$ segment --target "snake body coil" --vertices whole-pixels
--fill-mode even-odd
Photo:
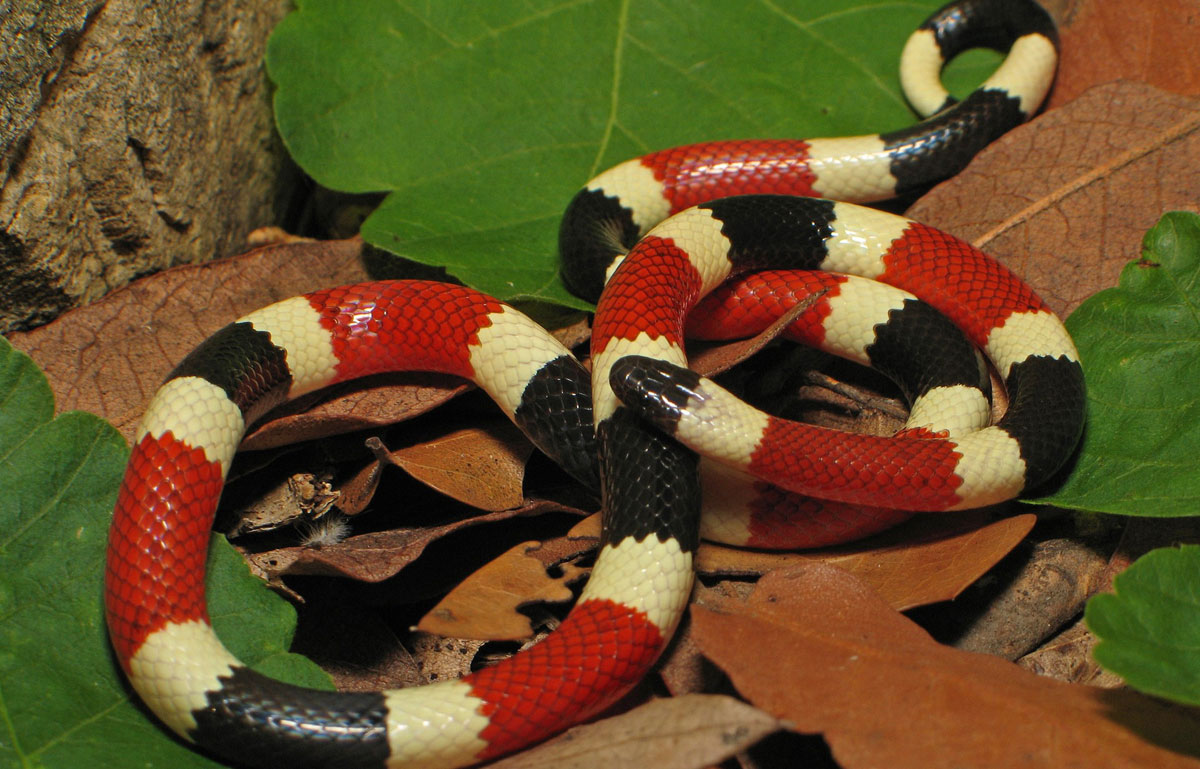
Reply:
[[[1073,346],[1057,320],[1019,279],[963,242],[911,221],[848,204],[759,194],[707,201],[745,193],[779,193],[872,199],[900,194],[956,172],[982,146],[1028,116],[1042,100],[1053,76],[1056,40],[1045,12],[1028,0],[965,0],[936,13],[910,40],[901,63],[906,91],[926,121],[903,132],[845,139],[712,143],[659,152],[617,167],[587,184],[568,209],[561,231],[567,283],[585,295],[600,297],[593,333],[593,382],[563,346],[519,312],[468,288],[422,281],[375,282],[329,289],[267,306],[219,330],[181,363],[153,397],[137,434],[110,531],[105,588],[106,619],[117,659],[144,703],[178,735],[241,765],[302,767],[463,766],[516,750],[597,713],[619,699],[650,669],[675,629],[690,593],[702,495],[696,455],[638,413],[736,469],[705,472],[705,496],[737,496],[740,471],[764,474],[803,492],[888,509],[859,520],[837,501],[815,515],[830,530],[805,541],[815,544],[886,526],[910,509],[958,509],[1004,499],[1043,479],[1069,455],[1082,426],[1083,389]],[[278,403],[322,387],[377,372],[408,370],[452,373],[476,382],[549,455],[582,481],[602,489],[605,522],[601,550],[581,599],[557,631],[529,650],[458,681],[377,693],[320,692],[283,684],[248,669],[222,646],[207,620],[204,580],[209,534],[225,475],[246,426]],[[909,371],[898,337],[938,324],[914,297],[836,277],[798,279],[828,293],[794,323],[793,333],[892,370],[916,401],[913,421],[897,443],[795,427],[750,411],[680,368],[686,311],[733,274],[767,267],[833,269],[887,282],[911,292],[952,319],[997,367],[1014,397],[1006,423],[978,430],[982,385],[974,358],[931,379]],[[1011,46],[1004,64],[984,86],[955,106],[938,83],[940,65],[958,50],[978,44]],[[706,301],[705,317],[754,315],[738,296],[773,296],[774,288],[732,287]],[[931,331],[949,347],[968,347],[951,332]],[[780,460],[778,439],[803,449]],[[824,448],[837,459],[812,459]],[[798,278],[770,275],[764,284]]]

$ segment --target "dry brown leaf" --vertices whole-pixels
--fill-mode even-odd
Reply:
[[[344,515],[354,516],[364,511],[373,498],[384,475],[384,468],[389,464],[385,461],[386,449],[377,436],[371,436],[363,442],[375,455],[376,459],[359,469],[340,485],[337,507]]]
[[[609,769],[616,767],[652,767],[656,769],[701,769],[712,766],[745,749],[781,726],[777,720],[759,710],[728,696],[695,694],[682,697],[654,700],[622,714],[574,728],[560,736],[529,750],[488,765],[489,769]]]
[[[911,217],[956,234],[995,255],[1028,281],[1056,312],[1064,316],[1095,291],[1115,285],[1123,264],[1139,257],[1142,236],[1167,210],[1200,210],[1200,100],[1168,93],[1140,83],[1120,82],[1093,88],[1071,103],[1047,113],[999,139],[978,155],[964,172],[935,188],[906,212]]]
[[[81,409],[97,413],[112,422],[130,440],[148,400],[171,369],[204,338],[236,318],[263,305],[324,287],[367,279],[360,261],[362,244],[356,239],[352,240],[270,246],[225,259],[166,270],[112,292],[99,301],[67,313],[51,323],[28,332],[15,332],[8,336],[14,346],[28,353],[47,374],[59,410]]]
[[[469,427],[453,430],[449,433],[388,452],[388,459],[416,479],[445,495],[478,509],[495,511],[518,507],[524,502],[523,489],[524,469],[534,447],[510,421],[490,418],[483,427]]]
[[[823,289],[799,302],[783,314],[760,333],[750,338],[708,347],[694,354],[689,354],[689,367],[704,376],[711,377],[724,372],[755,354],[777,337],[799,316],[809,309],[827,293],[827,289]]]
[[[267,419],[249,432],[240,447],[245,450],[264,450],[304,441],[364,430],[380,428],[422,415],[471,389],[472,385],[457,377],[423,372],[402,372],[377,375],[337,385],[286,405],[272,412]]]
[[[972,511],[963,513],[922,515],[881,535],[846,547],[797,553],[775,553],[742,550],[711,544],[702,544],[698,552],[696,568],[701,573],[715,575],[751,575],[811,562],[830,563],[855,574],[872,586],[892,607],[901,610],[954,598],[991,568],[1026,536],[1036,521],[1036,515],[1023,514],[988,523],[984,513]]]
[[[599,515],[595,514],[584,519],[565,535],[519,545],[477,570],[457,585],[418,625],[420,629],[456,637],[495,640],[523,640],[531,637],[534,631],[530,619],[516,610],[535,601],[567,601],[573,595],[567,587],[590,572],[590,568],[569,563],[595,548],[599,531]],[[553,567],[560,569],[562,574],[556,579],[549,577],[546,571]],[[586,534],[576,534],[582,528]]]
[[[486,642],[477,640],[449,638],[417,632],[411,635],[408,642],[411,648],[411,652],[425,681],[430,683],[445,680],[457,680],[470,673]]]
[[[548,575],[542,561],[529,555],[530,551],[539,549],[539,542],[520,543],[477,570],[448,594],[419,621],[417,628],[423,631],[452,637],[494,640],[523,640],[533,636],[534,632],[530,619],[516,609],[534,602],[566,602],[574,596],[566,583],[580,575],[579,571],[568,571],[558,580]]]
[[[601,533],[601,513],[595,513],[584,518],[576,524],[572,528],[567,535],[569,538],[598,540]]]
[[[695,642],[689,621],[685,618],[681,623],[657,666],[657,672],[669,693],[674,696],[710,691],[719,690],[721,681],[713,679],[723,677],[719,670],[707,662]],[[701,582],[694,587],[693,600],[700,591],[720,588],[731,583],[725,582],[718,582],[710,589]]]
[[[1179,94],[1200,95],[1200,69],[1197,65],[1196,48],[1200,35],[1200,4],[1195,0],[1123,0],[1119,3],[1108,0],[1078,0],[1072,4],[1060,26],[1061,59],[1049,107],[1054,108],[1074,99],[1089,87],[1121,78],[1141,81]]]
[[[1200,716],[1133,693],[1101,690],[1044,679],[1001,659],[941,646],[852,575],[826,564],[813,563],[765,575],[747,602],[727,600],[715,610],[693,606],[691,624],[704,653],[728,674],[739,691],[758,707],[795,724],[798,732],[822,732],[839,764],[847,769],[879,767],[934,769],[957,767],[1151,767],[1167,769],[1200,767],[1200,761],[1158,746],[1165,743],[1190,752],[1200,752]]]
[[[252,566],[271,579],[293,575],[319,575],[343,577],[369,582],[380,582],[395,575],[419,557],[431,543],[463,528],[519,517],[561,512],[582,515],[586,513],[552,501],[532,500],[518,508],[484,514],[438,526],[405,529],[401,528],[355,535],[338,544],[319,548],[287,547],[246,555]]]
[[[565,535],[544,540],[540,543],[539,547],[526,553],[526,555],[541,562],[545,568],[560,566],[577,559],[582,555],[592,550],[597,546],[599,513],[597,513],[585,518]],[[596,537],[579,536],[574,533],[583,524],[592,520],[596,521]]]

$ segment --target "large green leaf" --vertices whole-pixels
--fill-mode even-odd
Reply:
[[[1098,594],[1087,605],[1085,615],[1086,624],[1100,640],[1094,651],[1096,660],[1139,690],[1200,707],[1200,578],[1200,546],[1188,545],[1180,548],[1164,548],[1148,552],[1114,580],[1114,594]]]
[[[1066,507],[1139,516],[1188,516],[1200,514],[1200,472],[1196,469],[1200,450],[1200,389],[1194,368],[1200,357],[1200,215],[1175,211],[1164,216],[1144,237],[1142,257],[1124,267],[1118,287],[1102,291],[1085,301],[1066,322],[1079,350],[1088,382],[1088,422],[1078,461],[1064,485],[1045,501]]]
[[[111,654],[104,625],[101,598],[105,543],[117,488],[129,451],[113,427],[93,415],[73,411],[53,419],[53,399],[45,379],[29,358],[0,337],[0,538],[0,766],[53,768],[198,767],[217,766],[166,734],[134,701]],[[221,537],[214,544],[209,586],[213,624],[234,653],[265,672],[311,686],[330,687],[329,678],[307,660],[286,652],[296,620],[293,608],[250,575],[245,563]]]
[[[914,121],[898,88],[897,62],[906,37],[938,1],[784,0],[764,3],[682,0],[523,0],[519,3],[448,0],[418,5],[387,0],[303,0],[271,35],[268,68],[277,85],[276,115],[280,133],[296,161],[323,185],[348,192],[392,192],[362,227],[367,241],[421,262],[447,266],[451,274],[501,299],[535,298],[578,306],[557,281],[556,227],[566,203],[584,182],[610,165],[652,150],[692,141],[733,138],[862,134],[903,127]],[[984,80],[999,57],[984,51],[956,64],[948,82],[958,93]]]

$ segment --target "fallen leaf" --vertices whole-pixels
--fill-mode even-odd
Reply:
[[[238,317],[264,305],[327,286],[368,279],[361,262],[363,244],[357,239],[348,240],[268,246],[222,260],[173,268],[142,279],[36,329],[7,335],[14,346],[27,352],[46,373],[60,410],[83,409],[107,418],[129,441],[149,399],[170,370],[207,336]]]
[[[409,642],[413,657],[418,660],[418,667],[424,679],[429,682],[459,679],[470,672],[485,643],[479,640],[450,638],[418,632],[411,635]]]
[[[1115,285],[1122,267],[1140,254],[1143,235],[1168,209],[1200,210],[1200,99],[1171,94],[1141,83],[1119,82],[1092,88],[1077,99],[1005,135],[980,153],[964,172],[933,189],[906,212],[911,217],[964,238],[996,256],[1030,283],[1056,312],[1064,316],[1095,291]]]
[[[1200,68],[1196,67],[1195,48],[1200,35],[1200,9],[1195,0],[1125,0],[1117,4],[1106,0],[1082,0],[1074,3],[1065,22],[1060,25],[1061,54],[1057,77],[1047,107],[1055,108],[1075,98],[1089,87],[1121,78],[1146,82],[1156,87],[1184,95],[1200,95]]]
[[[351,536],[339,544],[319,548],[287,547],[245,555],[251,564],[271,579],[295,575],[320,575],[342,577],[375,583],[394,576],[419,557],[431,543],[464,528],[519,517],[562,512],[580,515],[584,513],[556,502],[541,500],[531,500],[519,508],[482,514],[438,526],[415,528],[399,528]]]
[[[701,544],[695,565],[698,572],[710,575],[751,575],[816,562],[835,565],[854,574],[873,587],[888,604],[898,610],[952,599],[977,580],[1026,537],[1036,521],[1035,514],[1023,514],[988,523],[984,512],[973,511],[961,513],[921,515],[885,533],[846,547],[795,553],[781,553],[741,550],[708,543]]]
[[[529,618],[516,610],[535,601],[568,601],[572,594],[566,587],[589,573],[591,569],[571,563],[598,545],[599,513],[582,520],[566,534],[541,541],[520,544],[462,580],[418,625],[420,629],[456,637],[495,640],[522,640],[532,637],[534,630]],[[546,574],[551,568],[560,570],[561,576],[553,579]]]
[[[566,537],[577,539],[591,539],[598,540],[601,533],[601,513],[595,513],[584,518],[572,527]]]
[[[337,507],[344,515],[353,516],[364,511],[373,498],[383,476],[383,472],[388,463],[384,459],[387,450],[377,436],[371,436],[363,442],[375,455],[376,459],[358,470],[341,484]]]
[[[416,479],[445,495],[478,509],[493,511],[519,507],[524,500],[523,491],[524,468],[534,447],[510,421],[496,418],[485,420],[485,426],[455,429],[443,435],[414,442],[407,447],[389,450],[388,459]]]
[[[597,513],[583,519],[565,535],[544,540],[540,543],[539,547],[526,553],[526,555],[541,562],[545,568],[558,567],[577,559],[582,555],[592,550],[598,545],[599,522],[599,514]],[[588,528],[593,519],[596,523],[596,536],[582,536],[576,533],[581,527]]]
[[[694,638],[689,620],[685,617],[657,666],[657,672],[669,693],[674,696],[722,690],[724,674],[705,659]],[[738,583],[716,582],[711,588],[699,581],[694,588],[693,600],[701,600],[697,597],[708,590],[719,590]]]
[[[738,690],[755,705],[794,724],[799,732],[822,732],[840,766],[937,769],[966,766],[1084,768],[1121,767],[1200,768],[1200,762],[1160,746],[1200,753],[1200,716],[1133,693],[1101,690],[1041,678],[1004,660],[942,646],[852,575],[826,564],[811,563],[766,575],[746,602],[726,600],[715,609],[692,607],[692,624],[702,651],[728,674]]]
[[[759,333],[750,338],[707,347],[693,354],[689,351],[689,367],[704,376],[713,377],[744,361],[759,351],[776,338],[794,321],[812,307],[827,293],[827,289],[815,293],[795,304]]]
[[[574,598],[567,582],[580,576],[580,570],[567,570],[560,579],[549,576],[542,562],[527,553],[540,547],[538,542],[527,542],[517,545],[483,566],[452,590],[419,621],[418,630],[452,637],[494,640],[523,640],[533,636],[534,630],[529,618],[517,611],[519,607],[536,602],[562,603]]]
[[[424,414],[472,388],[471,384],[457,377],[423,372],[401,372],[373,376],[340,384],[289,403],[271,412],[265,420],[251,429],[240,446],[244,450],[264,450],[309,440],[392,425]]]
[[[654,700],[622,714],[573,728],[558,737],[529,750],[488,765],[492,769],[608,769],[615,767],[653,767],[657,769],[701,769],[715,765],[745,749],[782,726],[776,719],[731,697],[720,695],[693,694],[681,697]]]

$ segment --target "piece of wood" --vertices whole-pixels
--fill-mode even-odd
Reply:
[[[44,321],[152,270],[238,253],[251,229],[276,221],[297,189],[296,171],[273,136],[271,92],[262,60],[268,33],[293,5],[285,0],[269,0],[252,4],[184,3],[14,0],[0,14],[0,93],[4,94],[0,123],[0,260],[0,333]]]

